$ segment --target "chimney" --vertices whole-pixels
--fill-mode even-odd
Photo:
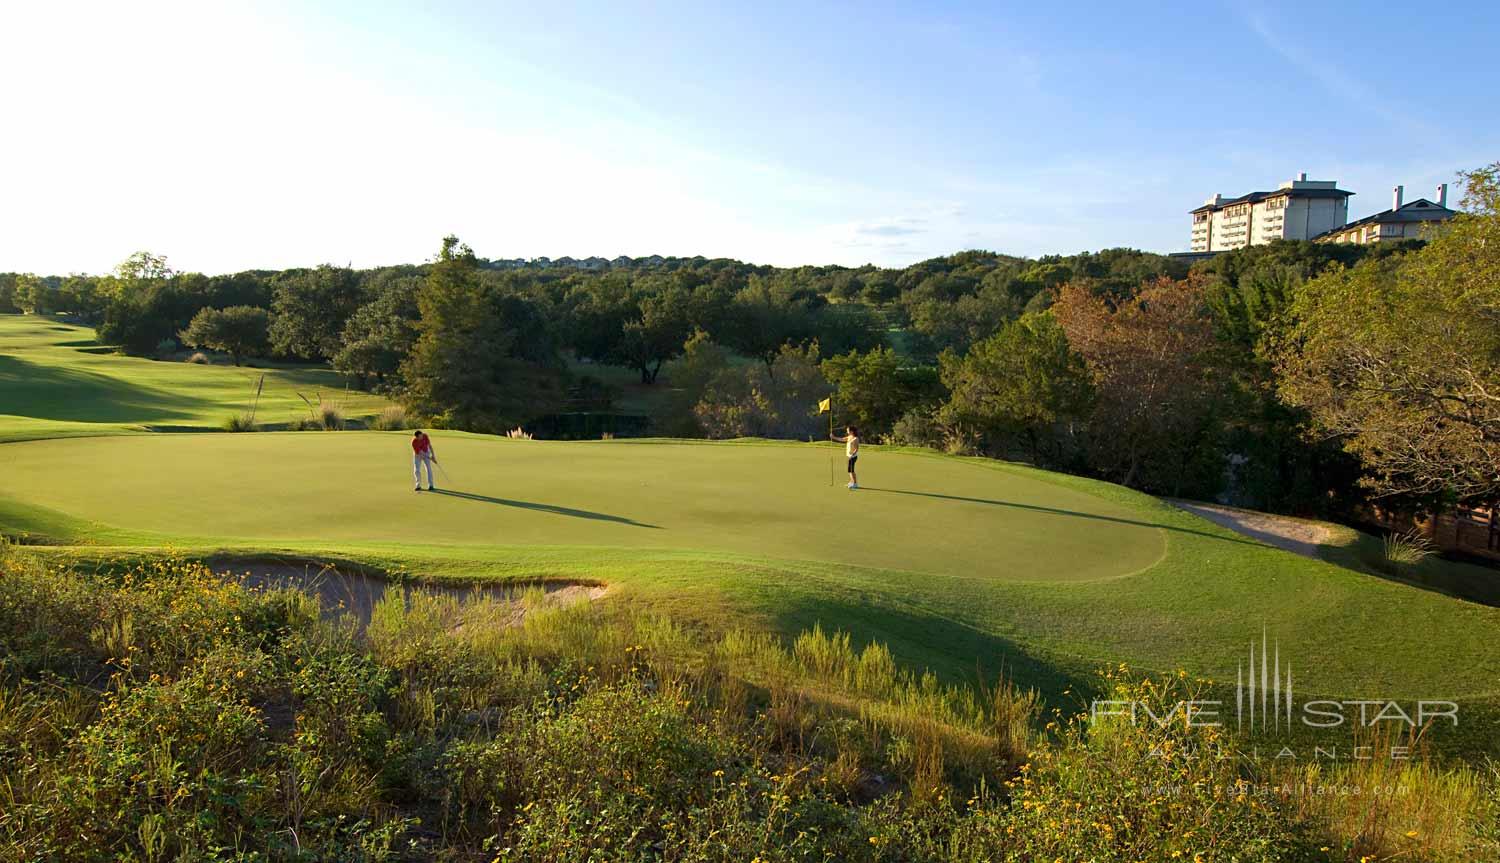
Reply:
[[[1437,186],[1436,194],[1437,198],[1436,203],[1441,207],[1446,207],[1446,202],[1448,185],[1445,183]]]
[[[1398,185],[1393,188],[1393,201],[1392,210],[1399,209],[1402,205],[1403,200],[1404,186]]]
[[[1297,176],[1298,181],[1307,181],[1307,174],[1304,170],[1304,172],[1300,172]]]

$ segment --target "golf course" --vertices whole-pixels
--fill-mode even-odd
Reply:
[[[1267,630],[1296,669],[1301,693],[1454,699],[1480,708],[1500,695],[1500,611],[1262,545],[1149,496],[1114,485],[990,460],[869,446],[861,460],[862,489],[852,492],[831,481],[840,452],[829,445],[763,441],[541,441],[433,431],[440,472],[437,492],[412,492],[409,433],[372,431],[211,433],[223,414],[251,396],[256,370],[125,358],[93,351],[82,330],[39,318],[0,317],[0,349],[9,372],[0,379],[0,455],[7,481],[0,493],[0,528],[45,554],[74,563],[160,550],[223,562],[277,560],[354,565],[406,578],[453,582],[581,580],[610,586],[610,601],[637,603],[711,630],[750,627],[787,635],[818,625],[889,645],[897,659],[956,681],[999,670],[1054,697],[1084,682],[1100,664],[1119,662],[1231,680],[1247,645]],[[268,372],[261,404],[290,414],[298,387],[327,382],[319,369]],[[377,410],[380,399],[355,392],[349,401]],[[168,421],[176,432],[143,433]]]

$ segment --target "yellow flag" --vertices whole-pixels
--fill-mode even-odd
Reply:
[[[826,398],[818,403],[819,413],[825,413],[831,411],[831,398]]]

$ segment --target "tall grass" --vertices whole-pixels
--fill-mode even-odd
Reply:
[[[614,601],[563,603],[534,585],[497,598],[388,590],[363,629],[298,591],[248,589],[187,561],[147,560],[83,575],[0,542],[0,859],[698,860],[979,861],[1214,861],[1493,860],[1500,854],[1494,771],[1372,761],[1336,766],[1259,768],[1217,729],[1071,717],[1043,725],[1037,696],[1000,679],[980,689],[950,686],[899,665],[884,646],[815,628],[788,641],[754,630],[711,635]],[[1194,680],[1110,673],[1100,682],[1114,697],[1166,703],[1195,696]],[[1354,786],[1372,793],[1320,796],[1251,793],[1254,785],[1299,780]],[[1412,789],[1403,797],[1372,792],[1395,784]],[[1207,744],[1228,757],[1193,757]]]
[[[1433,553],[1433,546],[1431,540],[1418,532],[1413,531],[1402,534],[1390,533],[1384,538],[1382,548],[1382,563],[1385,568],[1392,571],[1406,571],[1419,565]]]
[[[408,419],[404,408],[398,405],[392,405],[385,408],[370,421],[370,429],[382,431],[396,431],[408,429]]]
[[[238,433],[258,431],[258,426],[252,413],[246,413],[232,414],[224,420],[221,427],[224,431]]]
[[[292,423],[292,430],[308,430],[341,431],[348,427],[343,409],[337,402],[325,398],[321,392],[315,394],[316,402],[299,392],[298,396],[308,407],[309,415],[306,420]]]

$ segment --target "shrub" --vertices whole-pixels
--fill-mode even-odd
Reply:
[[[506,437],[513,439],[531,440],[534,439],[534,434],[525,432],[523,428],[517,427],[506,432]]]
[[[248,413],[232,414],[225,419],[221,426],[224,431],[237,433],[258,431],[258,427],[253,414]]]
[[[191,364],[210,364],[210,358],[204,353],[200,351],[194,353],[185,361]]]
[[[165,338],[158,341],[153,351],[153,355],[160,359],[167,359],[176,354],[179,349],[179,344],[176,339],[170,338]]]
[[[346,427],[346,421],[342,409],[335,404],[328,402],[320,405],[314,419],[318,427],[325,431],[343,431]]]
[[[938,422],[934,410],[926,405],[906,411],[894,424],[889,434],[884,437],[884,442],[891,445],[937,448],[943,444],[943,431]]]
[[[401,406],[393,405],[385,408],[370,421],[370,429],[385,431],[396,431],[408,429],[406,412]]]
[[[1086,713],[1074,717],[1051,739],[1033,749],[1025,771],[1010,783],[1012,799],[1001,820],[991,815],[977,819],[975,841],[982,847],[1006,848],[1012,859],[1126,861],[1132,860],[1271,861],[1310,859],[1310,840],[1283,814],[1275,798],[1258,792],[1256,784],[1220,727],[1194,727],[1184,722],[1133,721],[1129,716],[1101,715],[1092,719]],[[1201,698],[1200,685],[1184,677],[1145,679],[1113,674],[1108,698],[1121,703],[1146,704],[1162,716],[1167,706]],[[997,843],[998,834],[1015,831],[1003,844]]]
[[[1216,728],[1105,717],[1037,728],[1037,697],[1003,682],[986,692],[899,667],[887,648],[816,628],[787,643],[769,632],[731,632],[717,639],[636,608],[612,604],[559,606],[537,588],[498,601],[392,590],[372,609],[363,635],[348,619],[324,619],[312,598],[289,590],[250,590],[197,564],[170,559],[69,569],[0,542],[0,860],[738,860],[963,863],[1046,860],[1296,863],[1394,859],[1451,863],[1500,859],[1500,774],[1378,758],[1343,765],[1267,763],[1246,757],[1241,740]],[[1145,680],[1111,673],[1101,685],[1113,700],[1149,703],[1155,713],[1204,693],[1183,675]],[[1322,784],[1360,789],[1357,794],[1299,795],[1293,789]]]
[[[269,316],[265,309],[251,306],[234,306],[222,309],[209,307],[202,309],[194,316],[188,327],[178,334],[183,342],[194,347],[202,347],[226,352],[237,367],[245,356],[264,354],[268,348],[268,336]]]
[[[1389,534],[1384,538],[1382,552],[1382,565],[1389,571],[1400,571],[1418,566],[1433,553],[1433,546],[1430,539],[1414,530],[1403,534]]]

